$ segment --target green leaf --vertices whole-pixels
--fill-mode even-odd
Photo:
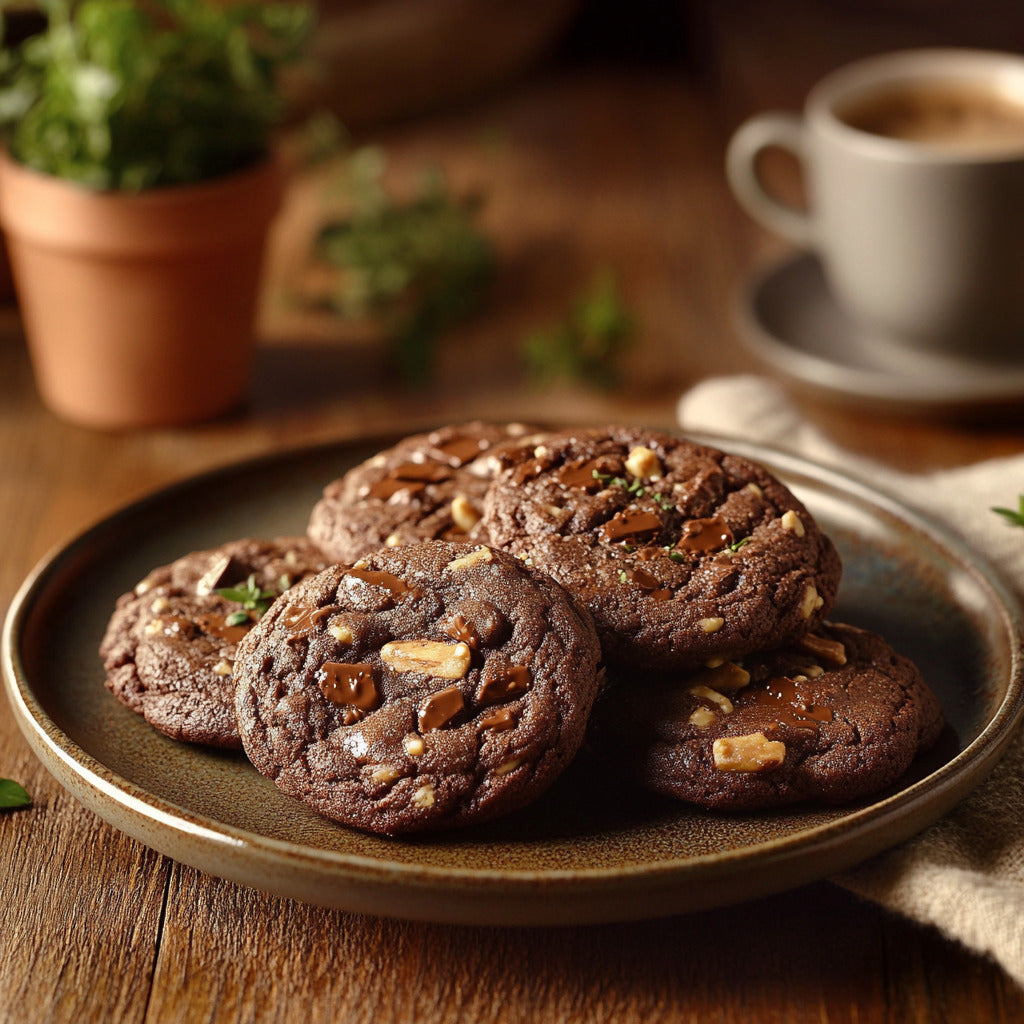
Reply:
[[[1014,509],[1003,507],[992,507],[991,511],[1003,517],[1010,523],[1015,526],[1024,527],[1024,494],[1020,494],[1018,500],[1018,509]]]
[[[615,386],[619,379],[617,361],[628,346],[634,330],[634,320],[624,307],[613,276],[607,271],[602,271],[595,277],[588,290],[576,299],[561,322],[542,330],[530,333],[522,341],[520,351],[529,377],[538,385],[559,379],[578,380],[599,388],[607,389]]]
[[[0,809],[16,809],[31,806],[31,798],[22,786],[12,780],[0,778]]]
[[[224,598],[250,607],[259,598],[259,588],[255,586],[255,576],[250,576],[246,584],[231,587],[215,589],[214,593]]]
[[[287,578],[283,576],[279,578],[277,586],[263,590],[257,583],[255,574],[250,574],[244,584],[231,587],[214,589],[214,593],[228,600],[241,604],[246,611],[234,612],[225,619],[227,625],[238,625],[249,620],[248,611],[256,611],[260,617],[266,612],[275,598],[287,588],[284,584]]]

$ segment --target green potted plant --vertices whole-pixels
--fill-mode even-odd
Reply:
[[[45,0],[46,30],[3,54],[0,66],[0,122],[5,148],[0,154],[0,223],[6,237],[22,319],[40,395],[53,411],[78,423],[110,428],[187,422],[215,415],[239,403],[248,385],[259,280],[267,232],[281,199],[285,175],[272,147],[273,130],[283,110],[275,79],[281,64],[298,56],[310,22],[309,8],[289,3],[222,4],[198,0]]]

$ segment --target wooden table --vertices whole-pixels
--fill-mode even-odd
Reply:
[[[722,183],[721,152],[731,127],[761,100],[721,88],[722,77],[578,65],[550,67],[479,102],[373,134],[386,147],[399,183],[425,161],[439,161],[457,189],[480,188],[487,196],[483,222],[498,244],[502,270],[487,312],[446,340],[436,382],[409,395],[389,380],[378,349],[330,323],[291,311],[281,298],[299,255],[316,192],[309,181],[297,181],[275,240],[251,403],[240,414],[192,428],[113,435],[89,432],[53,419],[36,398],[14,308],[0,316],[0,607],[5,607],[29,568],[53,546],[136,496],[207,467],[277,448],[483,415],[496,418],[568,415],[576,419],[670,423],[679,391],[705,375],[754,369],[729,323],[731,293],[752,265],[781,251],[739,213]],[[0,776],[19,778],[34,796],[33,809],[0,815],[0,1021],[480,1021],[959,1021],[1024,1020],[1024,994],[997,968],[926,929],[907,923],[824,882],[758,902],[654,922],[558,930],[462,928],[366,918],[263,895],[172,862],[105,825],[58,787],[32,757],[9,714],[0,707]],[[508,356],[525,330],[549,322],[599,267],[613,267],[641,326],[621,390],[607,395],[572,386],[537,393],[524,387]],[[1022,449],[1020,423],[983,426],[886,418],[806,400],[806,412],[839,441],[903,467],[941,466]]]

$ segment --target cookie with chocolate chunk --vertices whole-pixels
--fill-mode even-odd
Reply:
[[[624,667],[671,670],[699,666],[714,657],[734,657],[781,644],[814,628],[832,608],[841,576],[841,563],[834,546],[799,500],[763,467],[747,459],[662,433],[637,428],[613,427],[550,436],[534,449],[504,459],[484,502],[484,523],[493,544],[531,561],[580,598],[594,616],[608,662]]]
[[[282,790],[335,821],[389,835],[466,825],[502,815],[529,803],[552,783],[580,747],[596,690],[599,647],[592,622],[552,580],[509,555],[480,546],[430,541],[371,553],[351,568],[336,565],[297,586],[270,610],[239,646],[236,706],[243,746],[254,766]]]
[[[881,791],[905,773],[916,756],[934,744],[944,724],[939,704],[914,664],[894,651],[883,638],[848,625],[827,624],[787,648],[664,679],[644,691],[625,685],[612,690],[595,713],[592,735],[596,747],[648,788],[706,808],[730,811],[752,811],[801,802],[839,804]]]
[[[119,598],[100,647],[108,689],[126,706],[140,714],[156,729],[176,739],[202,745],[238,749],[242,746],[235,721],[233,668],[238,643],[273,599],[300,579],[324,569],[330,560],[306,537],[267,540],[241,539],[211,550],[193,552],[150,572],[134,589]]]
[[[483,543],[487,538],[480,523],[483,498],[496,465],[492,454],[503,446],[525,444],[537,431],[522,424],[495,425],[476,421],[464,424],[446,426],[428,433],[412,435],[379,453],[327,485],[310,516],[307,535],[339,562],[352,562],[382,545],[396,546],[433,539]]]

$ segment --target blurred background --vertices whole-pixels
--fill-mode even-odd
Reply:
[[[725,183],[721,162],[729,135],[746,116],[773,107],[798,109],[810,85],[834,66],[869,53],[910,46],[950,45],[1024,49],[1024,6],[1011,0],[984,0],[971,4],[917,0],[778,0],[635,0],[321,0],[309,58],[285,83],[290,109],[287,146],[298,153],[310,114],[329,109],[347,129],[346,154],[374,146],[379,184],[396,205],[415,198],[425,172],[435,173],[452,203],[471,203],[473,226],[493,250],[493,270],[465,316],[454,317],[429,339],[432,372],[395,391],[396,369],[381,338],[391,329],[378,308],[369,315],[336,300],[340,270],[313,253],[320,232],[352,206],[349,158],[298,168],[273,236],[259,323],[260,351],[250,408],[282,420],[315,407],[373,423],[446,416],[454,400],[468,414],[527,416],[550,411],[552,396],[580,419],[606,415],[610,389],[619,415],[669,417],[676,394],[701,377],[757,367],[738,335],[732,314],[737,292],[755,269],[786,250],[740,212]],[[581,304],[610,330],[589,356],[576,349],[546,365],[544,353]],[[7,401],[34,402],[21,352],[5,343]],[[765,170],[780,191],[798,201],[801,187],[794,168],[780,155]],[[32,5],[8,5],[8,44],[39,24]]]

